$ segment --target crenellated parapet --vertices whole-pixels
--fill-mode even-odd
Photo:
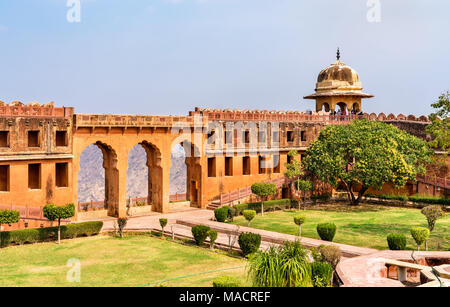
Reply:
[[[402,114],[396,115],[392,114],[386,115],[383,113],[378,114],[372,113],[341,115],[331,115],[326,112],[311,112],[289,111],[274,110],[270,111],[266,110],[215,109],[206,108],[204,109],[196,107],[195,110],[189,113],[190,116],[196,115],[200,115],[207,118],[208,120],[225,121],[236,121],[240,120],[249,121],[295,121],[328,122],[342,122],[356,120],[354,119],[366,118],[372,121],[405,121],[425,123],[430,123],[429,118],[425,116],[416,117],[415,115],[410,115],[406,116]]]
[[[25,104],[19,101],[14,101],[8,104],[0,100],[0,116],[17,117],[62,117],[69,118],[73,116],[74,112],[74,107],[54,107],[54,102],[51,102],[43,104],[42,105],[37,102],[32,102]]]

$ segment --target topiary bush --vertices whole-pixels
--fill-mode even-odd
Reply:
[[[322,223],[317,225],[317,231],[320,238],[325,241],[329,241],[332,242],[334,237],[335,236],[337,227],[336,226],[334,223]]]
[[[213,249],[214,249],[214,245],[216,240],[217,240],[218,234],[218,232],[214,230],[210,230],[209,232],[208,230],[208,236],[210,240],[210,248]]]
[[[333,272],[332,266],[330,264],[322,262],[314,262],[312,263],[311,264],[311,279],[314,287],[328,287],[331,285],[331,281]]]
[[[340,261],[342,257],[342,253],[339,247],[332,245],[320,245],[317,249],[313,248],[311,253],[314,260],[314,261],[319,262],[324,262],[329,264],[332,266],[333,270],[336,270],[336,268]]]
[[[225,222],[228,216],[228,209],[227,207],[223,207],[214,210],[215,218],[218,222]]]
[[[415,228],[411,228],[411,234],[417,245],[418,249],[419,250],[420,250],[420,246],[427,240],[430,234],[430,230],[424,227],[413,227]]]
[[[299,228],[299,237],[301,237],[301,228],[302,224],[304,224],[306,220],[306,217],[304,216],[295,216],[294,218],[294,222]]]
[[[241,287],[241,282],[236,278],[232,276],[221,276],[213,280],[213,287]]]
[[[387,236],[387,240],[388,244],[390,250],[405,250],[407,241],[406,236],[402,234],[398,234],[392,233]]]
[[[195,241],[198,246],[199,246],[203,245],[205,241],[208,236],[209,230],[210,232],[210,227],[203,225],[199,225],[192,227],[192,229],[191,230]]]
[[[261,243],[261,237],[259,234],[249,233],[241,233],[239,237],[238,241],[240,248],[245,256],[252,254],[258,251],[259,248]]]
[[[160,225],[162,229],[162,235],[164,239],[164,229],[165,227],[168,223],[168,219],[166,218],[160,218],[159,221]]]
[[[243,215],[248,222],[248,227],[250,227],[250,225],[251,221],[255,218],[256,214],[256,211],[254,210],[244,210],[243,213]]]
[[[446,214],[445,212],[440,205],[432,205],[422,208],[421,212],[427,219],[428,225],[428,229],[429,229],[431,233],[434,229],[436,221],[441,218],[445,216]]]

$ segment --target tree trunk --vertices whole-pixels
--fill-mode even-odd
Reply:
[[[301,225],[299,225],[299,236],[301,239]]]
[[[428,251],[428,247],[427,240],[425,240],[425,250]]]
[[[264,210],[263,203],[265,202],[261,201],[261,215],[264,216]]]
[[[60,244],[60,219],[58,219],[58,244]]]

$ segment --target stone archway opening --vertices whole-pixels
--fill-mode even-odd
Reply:
[[[127,205],[131,207],[134,206],[140,206],[141,204],[148,205],[152,205],[149,202],[149,185],[147,161],[147,154],[145,148],[140,144],[136,144],[130,151],[128,155],[128,163],[126,189]]]
[[[347,112],[347,107],[346,103],[342,102],[338,102],[340,103],[337,103],[338,112],[339,112],[343,115],[345,115]]]
[[[78,174],[78,200],[79,208],[83,211],[88,211],[107,210],[107,215],[115,217],[119,216],[119,172],[117,166],[117,153],[109,146],[101,142],[97,142],[84,149],[80,157],[80,170]]]
[[[176,144],[172,147],[171,157],[170,180],[171,202],[184,201],[189,202],[189,206],[200,208],[201,206],[201,190],[202,168],[200,162],[200,157],[198,148],[188,141],[186,140]]]
[[[322,107],[322,111],[325,112],[330,112],[330,105],[327,103],[323,103]]]
[[[353,111],[357,113],[361,112],[361,109],[358,103],[356,101],[354,104],[353,102],[352,109]]]
[[[183,144],[177,144],[172,148],[171,155],[171,164],[169,177],[170,183],[170,202],[175,203],[184,201],[188,201],[189,198],[187,186],[188,186],[187,178],[187,174],[186,153],[182,145]]]

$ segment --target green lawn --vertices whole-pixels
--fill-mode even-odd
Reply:
[[[192,246],[188,246],[147,236],[132,236],[122,239],[104,236],[84,238],[63,241],[59,247],[56,243],[48,243],[11,247],[0,250],[0,286],[137,286],[144,285],[157,281],[221,269],[236,267],[240,268],[222,272],[217,272],[173,280],[162,284],[166,286],[212,286],[212,281],[219,275],[231,275],[245,281],[245,269],[246,261]],[[78,258],[81,262],[81,283],[68,283],[66,277],[67,273],[70,268],[65,265],[70,258]],[[150,286],[159,286],[159,284],[154,284]]]
[[[312,210],[308,209],[300,212],[306,216],[306,222],[302,227],[302,235],[306,237],[320,239],[316,231],[317,223],[330,222],[336,223],[337,231],[334,242],[379,249],[388,249],[386,238],[387,234],[393,232],[406,234],[408,241],[408,248],[415,248],[415,244],[410,234],[411,227],[418,226],[427,227],[426,217],[421,214],[419,209],[411,209],[380,207],[368,205],[364,205],[356,207],[351,207],[347,205],[323,205]],[[252,222],[251,227],[290,234],[298,235],[298,226],[293,223],[293,216],[300,214],[298,210],[292,210],[295,212],[283,211],[278,211],[267,213],[262,218],[259,214]],[[437,221],[435,228],[429,239],[429,248],[436,248],[438,241],[444,242],[450,240],[450,214],[445,217]],[[232,223],[247,226],[247,222],[242,216],[236,218]],[[445,247],[449,248],[450,244],[446,244]]]

